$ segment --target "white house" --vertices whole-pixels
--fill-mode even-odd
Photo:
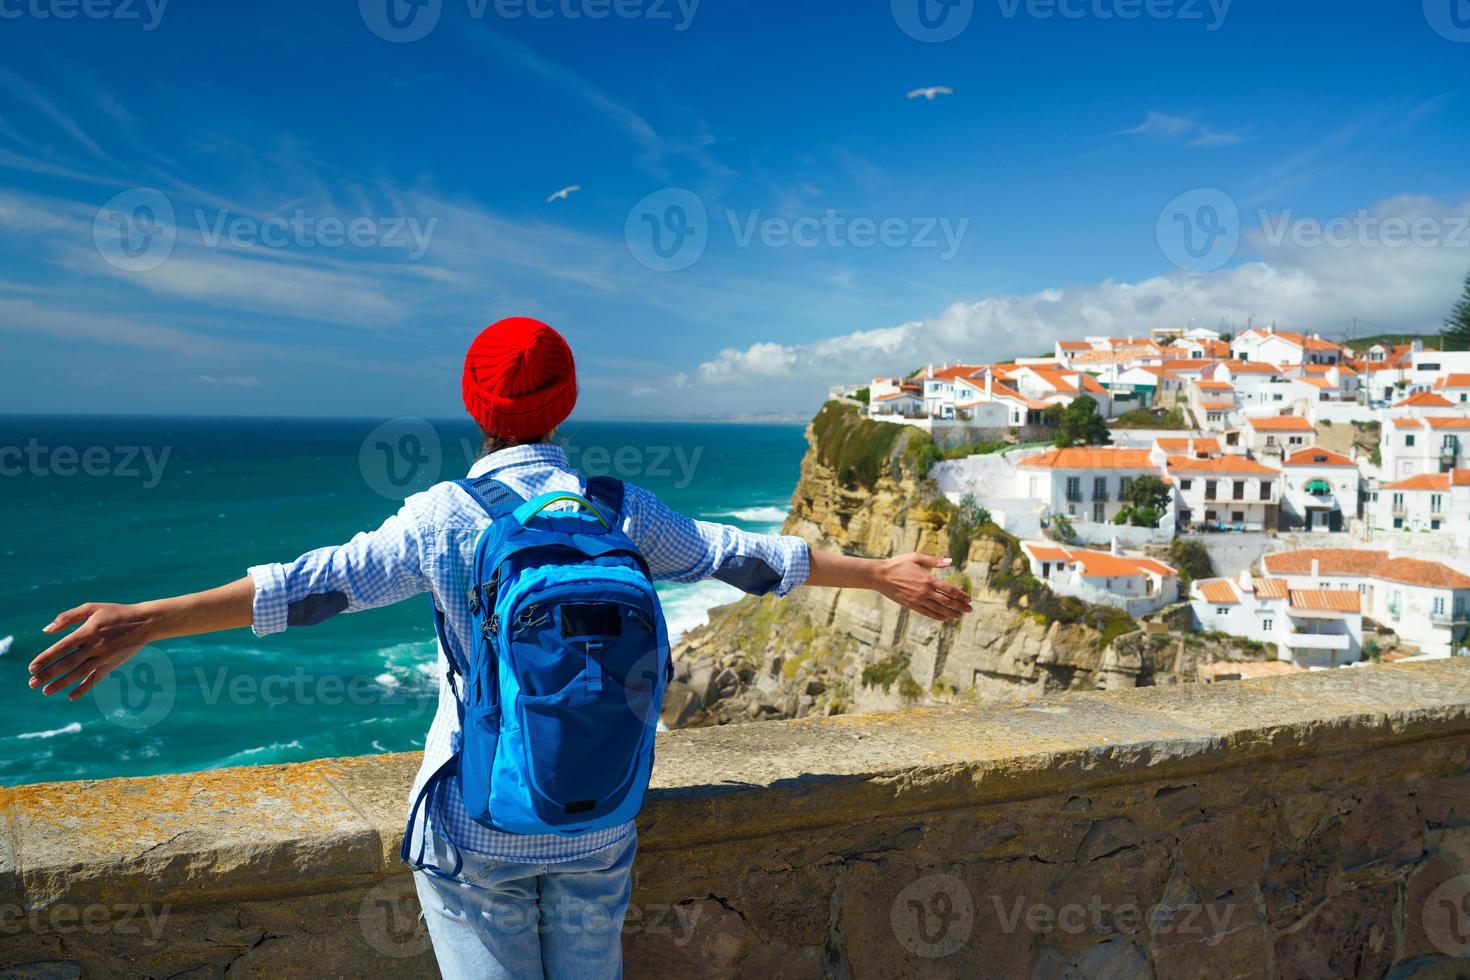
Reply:
[[[1470,467],[1470,417],[1429,415],[1391,418],[1383,428],[1380,439],[1381,471],[1385,480],[1397,481],[1423,473],[1443,472],[1456,468]]]
[[[1344,358],[1342,346],[1324,340],[1317,334],[1310,335],[1278,330],[1273,326],[1264,329],[1254,328],[1238,334],[1230,344],[1232,356],[1241,360],[1260,361],[1280,366],[1302,364],[1336,364]]]
[[[1200,630],[1219,631],[1261,642],[1275,643],[1279,659],[1305,667],[1338,667],[1358,661],[1362,654],[1362,623],[1361,596],[1354,590],[1295,587],[1285,578],[1253,578],[1248,570],[1236,578],[1209,579],[1193,583],[1190,591],[1191,609]]]
[[[1470,373],[1448,373],[1437,378],[1433,385],[1434,392],[1440,395],[1453,404],[1470,407]]]
[[[1144,475],[1162,478],[1163,473],[1149,450],[1111,447],[1074,447],[1047,451],[1023,459],[1018,465],[1018,473],[1023,483],[1019,496],[1044,501],[1050,513],[1066,515],[1076,522],[1110,523],[1125,503],[1122,495],[1132,481]],[[1171,513],[1161,522],[1161,526],[1171,526]]]
[[[1470,531],[1470,469],[1455,469],[1444,473],[1424,473],[1380,486],[1373,523],[1379,530],[1398,530],[1440,532],[1461,536]]]
[[[1266,555],[1261,561],[1267,575],[1284,577],[1293,589],[1319,583],[1324,587],[1356,591],[1362,598],[1363,613],[1427,655],[1443,657],[1459,652],[1465,641],[1470,591],[1470,577],[1439,563],[1404,557],[1390,558],[1385,552],[1350,549],[1305,549]]]
[[[1241,427],[1243,447],[1252,452],[1267,457],[1278,457],[1315,444],[1315,428],[1308,419],[1298,416],[1267,416],[1244,419]]]
[[[1244,456],[1222,455],[1203,459],[1185,456],[1167,457],[1167,472],[1175,479],[1177,513],[1181,524],[1202,526],[1225,530],[1274,530],[1279,500],[1280,471]]]
[[[1170,566],[1141,555],[1123,554],[1114,540],[1112,549],[1108,552],[1059,545],[1049,542],[1024,541],[1021,546],[1029,561],[1032,576],[1044,582],[1057,594],[1072,596],[1094,604],[1104,604],[1123,609],[1133,616],[1146,615],[1178,600],[1178,573]]]
[[[1297,450],[1287,455],[1282,462],[1283,485],[1278,524],[1280,531],[1297,530],[1332,532],[1346,530],[1348,518],[1357,516],[1362,477],[1356,463],[1343,455],[1318,447]]]

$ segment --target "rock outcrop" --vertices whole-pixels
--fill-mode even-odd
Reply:
[[[675,647],[676,677],[666,701],[664,720],[671,728],[897,708],[907,704],[1033,698],[1053,692],[1155,683],[1149,644],[1116,653],[1111,640],[1137,627],[1123,612],[1056,597],[1030,577],[1015,539],[948,501],[922,477],[937,452],[924,434],[913,427],[864,420],[852,408],[829,402],[807,430],[809,444],[784,530],[824,549],[877,558],[914,551],[952,557],[956,563],[945,573],[972,593],[975,611],[955,624],[938,624],[865,591],[804,588],[785,600],[753,596],[711,612],[711,623],[690,633]]]

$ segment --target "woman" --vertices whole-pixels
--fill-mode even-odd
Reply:
[[[340,546],[311,551],[289,564],[261,564],[230,584],[199,593],[133,604],[87,603],[58,615],[45,632],[76,628],[32,660],[30,686],[50,695],[66,690],[77,700],[145,645],[166,639],[248,626],[259,636],[431,592],[444,618],[453,649],[471,649],[471,612],[463,586],[477,540],[489,521],[486,511],[458,485],[445,482],[411,497],[383,525]],[[629,898],[636,833],[633,822],[576,836],[513,834],[470,820],[454,776],[436,787],[424,818],[408,828],[438,873],[415,872],[417,887],[442,973],[447,977],[585,977],[621,975],[621,926]],[[913,553],[880,561],[815,551],[798,537],[755,534],[678,515],[641,487],[627,485],[620,520],[656,579],[687,582],[713,576],[753,594],[785,594],[802,585],[872,589],[920,614],[943,622],[970,611],[969,595],[931,574],[949,561]],[[562,335],[537,320],[511,317],[484,329],[467,352],[462,382],[464,404],[485,435],[487,452],[470,470],[470,478],[490,476],[526,499],[550,491],[584,493],[586,483],[550,438],[556,427],[570,415],[578,395],[573,357]],[[410,800],[460,745],[459,713],[454,686],[445,680]],[[440,646],[441,676],[448,677],[452,652]]]

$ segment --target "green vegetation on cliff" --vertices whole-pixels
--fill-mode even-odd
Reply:
[[[862,417],[855,407],[830,400],[818,412],[812,423],[816,451],[821,462],[833,470],[841,484],[850,489],[874,489],[879,479],[886,474],[895,479],[899,477],[899,461],[916,436],[932,447],[932,441],[918,429],[906,425],[871,421]]]

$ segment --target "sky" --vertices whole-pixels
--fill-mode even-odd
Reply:
[[[379,0],[226,4],[181,0],[0,0],[0,412],[373,417],[458,415],[462,351],[481,327],[507,315],[537,316],[564,332],[578,357],[581,419],[809,417],[831,386],[936,363],[1043,354],[1055,338],[1143,333],[1154,327],[1263,323],[1328,335],[1437,330],[1470,267],[1470,1],[1320,3],[1211,0],[879,0],[785,4],[714,0]]]

